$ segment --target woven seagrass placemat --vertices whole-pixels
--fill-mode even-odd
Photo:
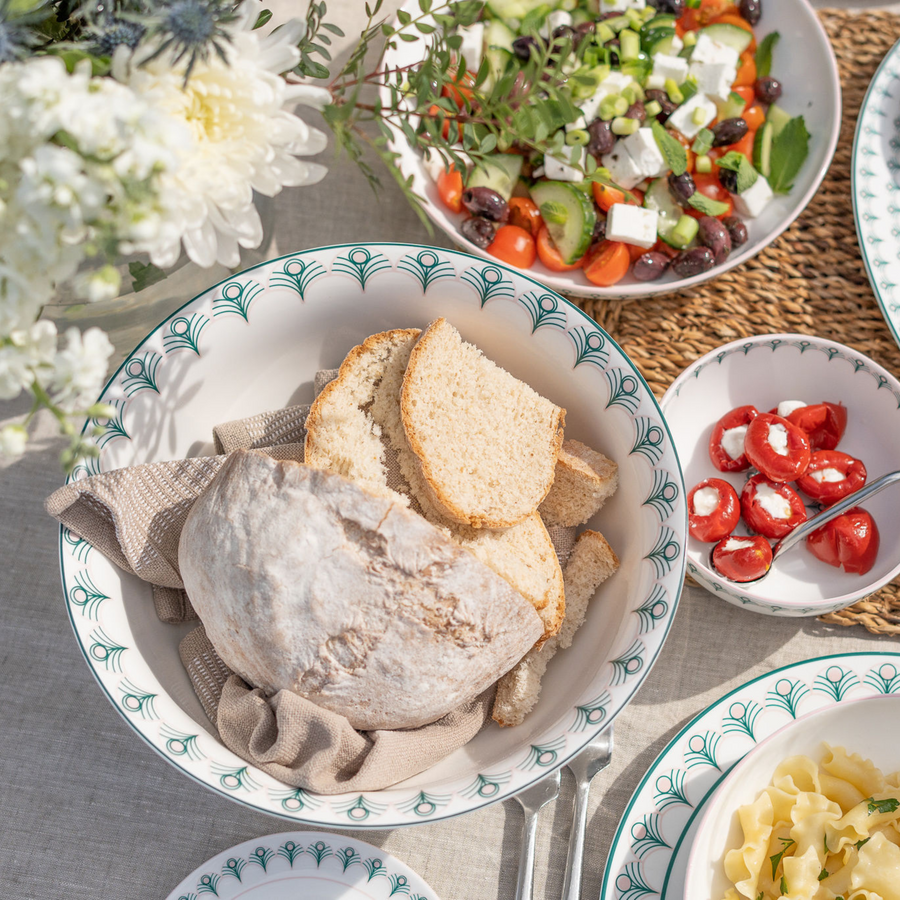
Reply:
[[[661,396],[678,374],[700,357],[725,342],[752,335],[780,332],[806,333],[842,342],[868,355],[900,376],[900,353],[883,318],[867,279],[856,238],[851,193],[851,157],[856,122],[868,85],[884,55],[900,37],[900,17],[887,13],[855,14],[840,10],[821,10],[820,15],[838,58],[843,92],[843,123],[834,161],[822,185],[805,212],[777,241],[749,262],[706,285],[672,296],[637,301],[619,300],[580,301],[584,309],[619,342],[642,371],[657,396]],[[900,636],[900,582],[899,578],[878,593],[845,610],[823,617],[824,621],[846,625],[862,624],[872,633]]]

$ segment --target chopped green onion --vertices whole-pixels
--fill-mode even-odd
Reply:
[[[590,139],[589,133],[584,129],[576,129],[567,133],[566,136],[565,141],[568,146],[584,146],[588,144]]]
[[[668,96],[673,103],[679,104],[684,101],[684,97],[677,83],[671,78],[667,78],[665,84],[665,89]]]
[[[682,249],[686,248],[694,239],[697,235],[699,231],[699,223],[697,219],[687,215],[682,215],[679,219],[669,238],[673,244]]]
[[[701,107],[699,107],[694,110],[692,117],[693,124],[700,126],[705,125],[707,120],[707,112]]]
[[[623,116],[627,113],[628,109],[631,105],[625,97],[620,95],[615,101],[614,108],[617,116]]]
[[[660,103],[654,100],[646,104],[645,108],[648,118],[653,118],[659,115],[662,111],[662,107]]]
[[[596,26],[595,32],[596,38],[599,43],[605,43],[615,38],[615,33],[604,21]]]
[[[640,38],[637,32],[630,29],[624,29],[619,33],[620,47],[620,56],[623,61],[630,61],[638,58],[640,53]]]
[[[694,46],[697,42],[697,33],[693,31],[688,31],[690,32],[686,32],[683,38],[683,42],[686,48]]]
[[[697,156],[695,163],[695,168],[697,172],[704,174],[708,174],[712,172],[712,159],[707,155]]]
[[[608,121],[623,113],[617,112],[616,102],[621,99],[619,95],[609,95],[602,100],[599,107],[599,114],[601,119]],[[627,111],[627,99],[626,102],[626,108],[623,112]]]
[[[622,95],[628,99],[630,103],[636,103],[636,102],[645,100],[645,94],[643,88],[636,82],[632,82],[622,91]]]
[[[611,129],[614,134],[621,136],[625,136],[633,134],[640,128],[640,122],[636,119],[621,117],[616,117],[612,122]]]

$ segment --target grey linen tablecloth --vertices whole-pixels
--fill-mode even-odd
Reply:
[[[43,511],[41,502],[62,481],[57,463],[61,443],[43,419],[25,458],[0,471],[0,840],[0,896],[8,900],[154,900],[165,897],[184,876],[213,855],[247,839],[291,829],[293,825],[238,806],[185,778],[134,735],[97,687],[73,639],[58,579],[57,527]],[[718,697],[754,677],[791,662],[832,653],[898,648],[898,642],[810,620],[770,619],[731,607],[694,588],[686,592],[660,660],[616,725],[614,763],[594,781],[588,825],[583,898],[597,898],[605,859],[619,817],[646,768],[685,722]],[[354,833],[408,863],[446,900],[505,900],[514,896],[522,814],[514,800],[451,821],[388,832]],[[390,181],[377,199],[351,164],[326,159],[332,170],[322,185],[285,192],[276,202],[278,246],[282,252],[350,240],[428,241],[423,228]],[[542,813],[537,840],[535,899],[555,900],[561,893],[572,800],[571,779],[564,771],[560,799]],[[363,0],[330,0],[331,14],[349,35],[359,34]],[[0,404],[0,423],[25,410],[22,401]],[[305,3],[276,5],[281,16],[303,11]],[[843,4],[853,8],[872,7],[870,2]]]

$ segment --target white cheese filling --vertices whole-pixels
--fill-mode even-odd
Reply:
[[[726,454],[734,461],[744,454],[744,441],[748,428],[747,424],[737,427],[725,430],[722,436],[721,445]]]
[[[810,477],[818,484],[827,483],[835,483],[845,480],[845,474],[836,468],[829,467],[827,468],[810,473]]]
[[[768,442],[776,454],[783,457],[788,456],[788,436],[786,428],[782,425],[778,423],[769,424],[768,438]]]
[[[787,400],[780,402],[777,408],[777,415],[782,418],[787,418],[790,414],[798,409],[806,407],[808,404],[803,401],[791,400]]]
[[[733,551],[750,547],[751,547],[755,544],[752,540],[742,539],[731,537],[726,542],[723,548],[726,551]]]
[[[712,514],[720,504],[720,496],[718,490],[713,487],[709,486],[696,491],[693,498],[693,511],[695,515],[704,517]]]
[[[790,518],[792,513],[791,506],[788,500],[769,485],[761,482],[757,487],[755,496],[757,501],[763,510],[769,514],[773,519],[785,520]]]

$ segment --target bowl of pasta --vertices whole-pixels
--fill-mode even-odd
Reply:
[[[718,788],[703,817],[690,854],[684,897],[732,900],[778,900],[782,898],[900,898],[900,696],[888,695],[841,703],[803,716],[767,738],[734,767]]]

